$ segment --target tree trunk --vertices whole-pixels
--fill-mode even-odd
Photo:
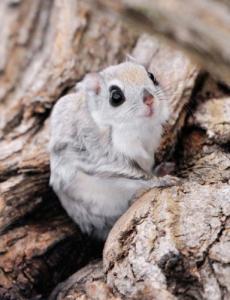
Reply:
[[[230,165],[230,131],[229,118],[230,112],[229,87],[214,80],[180,52],[145,34],[134,33],[133,27],[122,24],[111,11],[102,12],[90,2],[79,0],[35,0],[2,0],[0,4],[1,43],[0,48],[0,249],[0,299],[46,299],[55,286],[101,253],[102,245],[82,235],[77,226],[68,218],[49,186],[49,159],[47,149],[49,137],[49,117],[52,107],[59,97],[69,92],[77,82],[89,71],[95,71],[124,60],[127,53],[131,53],[137,60],[146,64],[162,84],[168,96],[171,113],[157,156],[157,163],[164,161],[175,164],[175,173],[182,179],[181,185],[161,190],[156,188],[142,196],[115,225],[106,243],[102,262],[91,263],[58,286],[52,294],[51,299],[226,299],[230,297],[229,217],[230,213],[229,195]],[[225,74],[229,75],[229,61],[227,56],[217,56],[221,48],[206,48],[220,60],[202,53],[205,66],[217,73],[210,65],[210,61],[216,66],[218,61],[225,65]]]

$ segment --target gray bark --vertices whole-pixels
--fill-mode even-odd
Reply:
[[[0,241],[0,298],[21,300],[46,298],[55,286],[97,256],[101,248],[87,237],[83,236],[77,227],[67,216],[49,187],[49,157],[47,151],[49,136],[49,117],[52,107],[59,97],[69,92],[72,88],[87,72],[100,70],[104,67],[124,60],[127,53],[131,53],[138,61],[145,63],[156,76],[168,94],[171,113],[157,156],[157,164],[167,160],[175,164],[175,174],[182,178],[181,185],[162,190],[155,189],[142,196],[115,225],[106,243],[102,262],[90,264],[56,287],[53,297],[59,299],[135,299],[229,299],[229,262],[229,224],[230,136],[229,115],[230,111],[229,88],[202,71],[183,54],[155,37],[134,33],[136,27],[123,25],[112,11],[101,12],[88,2],[79,0],[35,0],[5,0],[0,2],[1,43],[0,48]],[[184,45],[201,58],[204,66],[219,78],[229,79],[229,57],[224,50],[222,41],[217,43],[218,39],[228,36],[225,19],[216,25],[212,20],[229,11],[215,10],[210,6],[207,10],[211,20],[201,17],[200,25],[205,26],[211,22],[218,30],[213,33],[213,47],[209,47],[209,34],[196,40],[196,35],[190,34]],[[156,30],[155,26],[161,26],[160,20],[156,24],[154,14],[147,18],[155,24],[152,28],[159,33],[166,33],[170,25],[173,34],[167,37],[174,38],[181,43],[179,31],[175,29],[174,22],[166,22],[166,30]],[[186,33],[190,18],[186,17],[187,9],[200,9],[198,1],[190,1],[184,9],[183,27]],[[204,5],[212,3],[221,7],[225,1],[204,0]],[[158,1],[158,10],[163,12],[168,1]],[[173,11],[173,6],[167,8],[164,21]],[[131,17],[137,18],[133,7]],[[173,0],[174,10],[179,1]],[[119,12],[118,2],[106,2],[115,4]],[[206,45],[206,51],[201,51],[202,45]],[[137,1],[128,3],[134,6]],[[226,35],[220,34],[223,29]],[[142,1],[143,6],[148,1]]]
[[[163,1],[153,0],[124,0],[116,1],[116,6],[113,1],[97,0],[96,2],[102,9],[115,12],[123,19],[139,32],[147,32],[151,34],[156,34],[170,42],[175,46],[179,47],[183,50],[202,66],[223,81],[230,83],[230,16],[230,5],[229,1],[223,0],[192,0],[167,0]]]

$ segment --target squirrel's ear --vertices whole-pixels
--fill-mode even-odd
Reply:
[[[142,53],[138,53],[138,56],[133,56],[129,54],[126,54],[126,61],[135,63],[141,65],[146,68],[146,70],[148,69],[152,58],[152,55],[149,55],[149,53],[147,53],[148,55],[143,51]]]
[[[131,62],[139,64],[139,63],[136,58],[129,54],[126,54],[126,62]]]
[[[140,64],[146,68],[146,70],[148,70],[152,62],[152,60],[157,51],[158,51],[156,45],[156,41],[151,39],[148,35],[143,35],[137,43],[132,53],[132,61],[136,61],[135,62]]]
[[[86,75],[82,81],[76,84],[75,89],[78,90],[84,89],[86,91],[91,92],[97,95],[100,93],[101,87],[101,77],[98,73],[94,72],[96,73],[90,73]]]

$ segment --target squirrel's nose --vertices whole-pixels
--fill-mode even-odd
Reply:
[[[144,90],[143,101],[146,105],[151,106],[153,103],[153,99],[154,99],[153,95],[146,90],[145,88]]]

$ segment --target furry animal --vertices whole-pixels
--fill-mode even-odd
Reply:
[[[89,73],[76,87],[76,92],[62,97],[56,104],[51,115],[51,129],[50,150],[51,172],[50,183],[70,217],[78,224],[83,232],[93,235],[101,239],[105,239],[114,222],[125,212],[135,197],[143,191],[153,187],[171,184],[167,178],[157,178],[153,176],[152,169],[154,162],[154,154],[160,143],[163,124],[169,116],[167,99],[160,85],[152,73],[148,72],[143,66],[133,62],[125,62],[118,65],[111,66],[98,73]]]

